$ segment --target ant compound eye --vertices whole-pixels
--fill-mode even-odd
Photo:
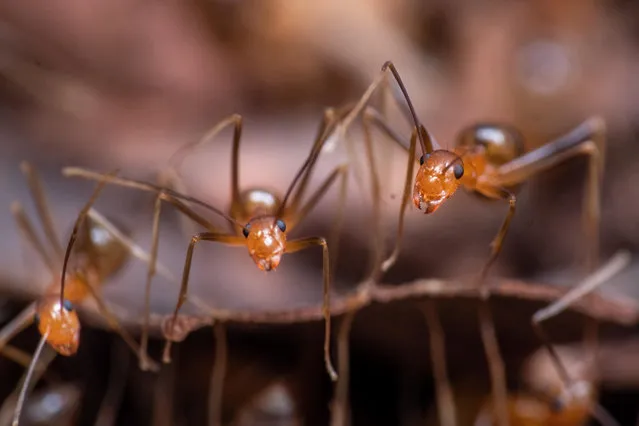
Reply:
[[[279,218],[276,222],[277,227],[283,232],[287,231],[286,230],[286,224],[280,219]]]
[[[70,312],[71,311],[73,310],[73,304],[68,300],[64,300],[63,302],[63,306],[65,310]]]
[[[424,161],[424,156],[422,155],[419,160],[420,165],[423,165],[425,160]]]
[[[245,238],[248,238],[250,230],[250,223],[244,227],[242,231]]]
[[[463,165],[458,163],[457,165],[456,163],[453,169],[454,175],[456,179],[460,179],[463,175],[464,173],[464,169]]]

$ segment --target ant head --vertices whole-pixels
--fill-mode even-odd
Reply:
[[[243,229],[243,233],[247,240],[247,246],[250,255],[261,270],[266,271],[275,270],[279,264],[286,247],[286,225],[284,221],[280,219],[275,219],[271,216],[263,216],[251,220]]]
[[[445,150],[437,150],[425,155],[420,158],[420,167],[415,179],[415,184],[413,192],[413,201],[416,207],[425,213],[432,213],[447,199],[453,195],[459,186],[464,173],[464,166],[461,158],[452,152]]]
[[[458,135],[457,146],[469,148],[478,147],[484,147],[486,158],[488,162],[494,165],[502,165],[516,158],[524,153],[524,147],[523,138],[518,130],[511,126],[503,124],[487,123],[483,123],[464,128]]]
[[[47,343],[61,355],[68,356],[75,354],[79,348],[80,322],[72,303],[65,299],[61,305],[59,296],[51,296],[46,298],[39,304],[37,309],[36,320],[39,332],[43,335],[47,334]]]

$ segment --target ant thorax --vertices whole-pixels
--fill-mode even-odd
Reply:
[[[252,219],[248,222],[243,231],[246,238],[246,242],[249,253],[259,268],[264,271],[268,271],[275,270],[279,264],[286,248],[286,228],[283,221],[279,220],[274,216],[260,216]]]

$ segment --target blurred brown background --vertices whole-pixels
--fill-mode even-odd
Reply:
[[[178,146],[195,140],[222,118],[237,112],[244,116],[241,168],[241,185],[267,185],[283,192],[308,151],[324,108],[357,99],[389,58],[397,65],[423,122],[444,146],[452,147],[459,129],[477,120],[506,121],[520,128],[530,150],[570,129],[592,114],[602,115],[609,126],[601,228],[601,259],[606,259],[618,250],[639,248],[639,193],[637,188],[639,89],[639,7],[634,1],[554,0],[518,1],[326,1],[320,2],[203,0],[177,1],[0,1],[0,179],[2,203],[0,257],[3,322],[9,320],[21,305],[13,296],[36,295],[48,282],[47,271],[20,239],[8,209],[13,199],[32,206],[18,163],[26,159],[35,165],[43,176],[60,233],[67,232],[93,184],[60,176],[61,167],[74,165],[105,171],[120,167],[123,175],[153,181]],[[293,424],[293,416],[305,424],[327,424],[331,388],[321,369],[320,321],[312,324],[230,330],[230,363],[225,416],[242,424],[257,424],[246,407],[261,404],[281,413],[273,420],[262,412],[259,424]],[[352,424],[426,424],[433,397],[426,342],[387,353],[403,343],[385,341],[384,330],[405,343],[427,338],[421,317],[390,308],[358,317],[353,334]],[[523,186],[515,219],[493,275],[538,282],[573,285],[579,276],[583,241],[580,216],[586,161],[577,158]],[[460,278],[478,272],[507,207],[498,203],[485,203],[461,192],[431,217],[409,211],[402,255],[383,282],[398,284],[420,278]],[[191,291],[212,306],[248,310],[269,310],[316,305],[321,299],[321,264],[319,251],[286,257],[278,271],[267,275],[256,270],[244,250],[203,245],[195,258]],[[123,373],[128,379],[115,424],[204,424],[213,345],[210,329],[204,329],[182,344],[174,372],[178,382],[137,370],[134,358]],[[128,355],[116,337],[98,329],[87,331],[77,361],[56,360],[59,382],[41,386],[45,394],[66,383],[76,404],[74,420],[48,416],[43,424],[94,424],[112,372]],[[335,289],[344,294],[362,278],[370,251],[370,197],[352,179]],[[190,193],[225,209],[229,199],[230,132],[223,133],[217,142],[187,159],[182,168]],[[474,354],[471,371],[454,370],[468,359],[450,365],[454,381],[485,381],[485,367],[472,308],[452,300],[444,321],[450,353]],[[142,247],[149,247],[153,200],[150,195],[110,186],[98,202],[98,208],[129,230]],[[389,239],[393,238],[406,156],[379,137],[378,150],[383,176],[382,206]],[[510,367],[515,383],[521,356],[537,347],[527,319],[538,305],[524,302],[515,315],[505,303],[496,316],[509,324],[502,341],[514,348]],[[128,321],[141,315],[145,267],[135,261],[104,290],[109,300],[121,307]],[[176,214],[164,209],[159,258],[177,275],[181,270],[189,236],[181,232]],[[338,191],[331,192],[296,235],[327,235]],[[603,395],[616,414],[633,425],[637,413],[618,407],[624,398],[636,405],[639,382]],[[153,313],[167,314],[175,303],[177,291],[168,281],[156,278],[152,298]],[[632,267],[601,292],[614,298],[637,296],[637,268]],[[342,145],[322,156],[313,185],[346,157]],[[3,360],[0,371],[5,395],[13,389],[22,370]],[[564,340],[580,340],[580,320],[567,318]],[[176,404],[172,421],[161,413],[161,393]],[[31,351],[37,335],[31,328],[15,343]],[[608,337],[632,336],[632,327],[612,327]],[[399,116],[392,122],[407,136],[410,129]],[[33,395],[32,413],[44,410]],[[287,388],[269,388],[279,378]],[[251,399],[268,388],[263,401]],[[110,361],[110,352],[123,353]]]

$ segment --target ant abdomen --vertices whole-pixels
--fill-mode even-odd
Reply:
[[[483,147],[485,158],[491,165],[498,166],[513,160],[524,153],[524,148],[523,138],[519,131],[513,127],[505,124],[489,123],[482,123],[466,127],[461,130],[457,139],[457,146],[461,148],[472,149],[476,147]]]
[[[84,224],[80,227],[74,251],[74,256],[84,257],[89,263],[88,267],[96,272],[101,283],[121,271],[130,258],[130,253],[127,247],[100,224],[91,218],[91,216],[87,216]],[[118,230],[124,229],[118,224]],[[122,232],[126,235],[131,234],[128,232]]]
[[[67,356],[75,354],[78,350],[80,337],[80,322],[76,312],[71,303],[65,300],[62,304],[58,296],[51,296],[43,299],[38,305],[36,318],[38,329],[41,335],[46,336],[47,343],[55,350],[62,355]]]

